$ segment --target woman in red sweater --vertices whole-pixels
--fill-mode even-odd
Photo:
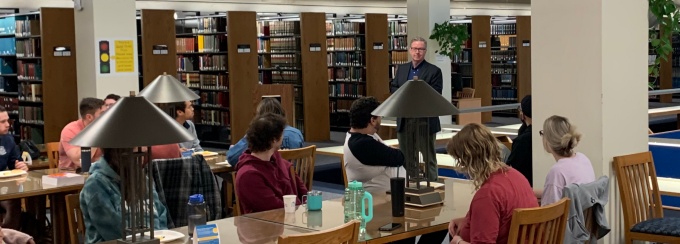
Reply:
[[[479,124],[468,124],[450,140],[447,146],[447,152],[459,162],[456,170],[466,175],[474,184],[476,191],[466,217],[452,220],[449,226],[449,232],[453,236],[450,244],[507,243],[513,210],[517,208],[525,208],[538,207],[538,202],[528,181],[521,173],[502,162],[500,145],[489,129]]]
[[[269,113],[253,119],[246,133],[248,148],[239,158],[236,168],[236,194],[239,201],[242,214],[265,211],[284,207],[283,200],[283,195],[297,195],[296,205],[302,204],[302,196],[307,194],[307,189],[299,176],[290,173],[291,163],[282,158],[278,150],[283,142],[283,132],[286,125],[285,119],[279,115]]]

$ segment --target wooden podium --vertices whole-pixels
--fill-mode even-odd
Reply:
[[[255,108],[253,111],[256,113],[257,106],[263,98],[272,97],[278,99],[281,103],[286,113],[286,118],[288,125],[295,127],[294,95],[294,89],[293,84],[266,84],[264,85],[259,85],[256,87],[254,99]],[[255,115],[253,113],[253,118]]]

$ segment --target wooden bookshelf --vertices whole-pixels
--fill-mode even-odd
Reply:
[[[141,12],[141,30],[139,30],[142,42],[138,42],[141,47],[141,54],[142,72],[143,86],[150,84],[156,77],[164,73],[171,74],[177,70],[176,49],[175,39],[176,41],[174,14],[174,10],[157,10],[143,9]],[[154,47],[157,47],[158,51],[154,52]],[[164,46],[165,50],[161,50]]]
[[[390,45],[388,35],[388,29],[387,14],[366,14],[366,69],[366,95],[372,96],[381,101],[384,101],[389,95],[389,84],[390,80],[389,75],[389,49]],[[381,49],[376,49],[376,44],[382,44]]]
[[[388,37],[389,47],[388,51],[389,69],[388,77],[391,81],[396,74],[396,69],[397,65],[402,64],[409,62],[408,43],[409,41],[407,35],[407,23],[402,21],[388,21]],[[389,93],[389,86],[388,91]]]
[[[491,52],[490,35],[491,31],[490,20],[490,16],[472,16],[472,29],[471,33],[472,45],[471,45],[473,57],[472,60],[472,64],[473,86],[475,90],[475,97],[480,97],[482,106],[488,106],[492,105],[491,98],[492,93],[491,72]],[[491,121],[492,112],[482,113],[482,122],[485,123]],[[481,43],[483,47],[479,47]]]
[[[517,87],[518,101],[520,101],[527,95],[531,95],[531,82],[532,78],[531,71],[531,16],[518,16],[516,20],[517,30],[517,44],[516,42],[517,50]]]
[[[491,61],[492,105],[500,105],[518,102],[517,47],[517,27],[516,23],[493,24],[490,25],[491,29]],[[509,109],[511,110],[496,111],[491,114],[495,115],[514,117],[518,115],[516,109]]]
[[[346,132],[350,129],[349,111],[353,101],[361,97],[366,96],[367,80],[367,73],[372,71],[367,70],[366,47],[366,23],[358,22],[351,22],[341,19],[335,19],[326,22],[327,52],[328,79],[330,120],[330,128],[334,130]]]
[[[238,140],[244,136],[255,113],[255,106],[260,100],[253,98],[258,84],[258,65],[257,42],[255,38],[257,36],[256,19],[256,13],[245,11],[231,11],[227,13],[228,23],[228,33],[234,33],[228,36],[229,68],[230,73],[229,86],[229,95],[230,103],[234,105],[230,107],[231,121],[231,136],[232,140]]]
[[[304,130],[305,141],[324,141],[330,139],[330,130],[329,107],[322,105],[329,104],[328,89],[328,79],[326,59],[327,55],[325,23],[326,18],[324,13],[301,13],[300,19],[301,41],[301,59],[303,92]],[[310,50],[311,47],[316,47],[316,50]]]
[[[229,70],[227,39],[227,18],[224,14],[212,16],[202,16],[179,19],[175,20],[175,30],[176,64],[178,79],[184,83],[202,97],[194,102],[195,115],[193,120],[197,130],[197,134],[202,146],[207,146],[227,149],[233,139],[240,139],[245,132],[244,123],[247,127],[247,122],[239,122],[232,120],[234,112],[241,114],[240,106],[230,107],[232,85]],[[252,113],[238,117],[249,121],[252,117]],[[239,20],[233,23],[244,25],[249,23],[244,20]],[[252,94],[253,90],[245,88],[244,93]],[[233,122],[236,122],[238,130],[233,130]],[[238,104],[242,104],[244,100],[240,100]],[[242,87],[237,83],[237,89]]]

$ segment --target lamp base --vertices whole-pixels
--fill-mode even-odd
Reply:
[[[131,238],[127,238],[123,240],[124,239],[119,239],[117,240],[117,244],[160,244],[160,239],[155,238],[151,240],[149,236],[142,236],[144,237],[137,238],[137,239],[134,243]]]
[[[443,200],[441,197],[440,193],[434,191],[423,193],[412,193],[407,191],[405,194],[405,204],[410,206],[421,207],[426,207],[439,204],[443,204]]]

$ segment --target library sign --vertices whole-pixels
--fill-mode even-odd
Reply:
[[[96,65],[98,75],[113,75],[117,74],[120,75],[127,74],[137,76],[137,64],[136,66],[135,44],[133,40],[115,39],[102,39],[97,41],[96,40],[97,50],[96,58],[98,66]]]

